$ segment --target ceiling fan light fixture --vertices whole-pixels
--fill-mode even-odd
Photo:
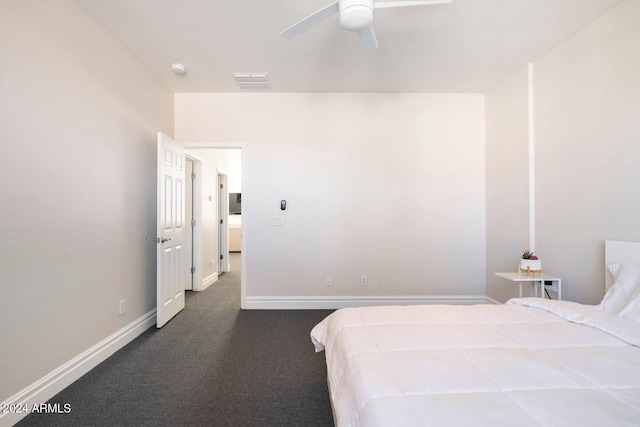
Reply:
[[[340,25],[345,29],[351,31],[359,31],[371,25],[373,21],[373,0],[343,0],[339,2],[340,10]]]
[[[280,35],[285,38],[290,40],[308,30],[319,23],[332,16],[339,13],[340,24],[342,28],[350,31],[357,32],[362,49],[366,51],[372,51],[378,49],[378,41],[373,22],[373,8],[386,8],[427,5],[450,3],[453,0],[335,0],[330,4],[292,25],[281,32]]]

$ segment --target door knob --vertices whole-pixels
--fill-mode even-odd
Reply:
[[[164,238],[164,236],[161,240],[161,243],[164,243],[171,240],[171,238]]]

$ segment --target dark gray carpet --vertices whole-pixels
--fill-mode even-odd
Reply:
[[[71,404],[72,411],[67,414],[31,414],[20,422],[18,426],[333,426],[327,387],[324,353],[315,353],[309,338],[310,329],[331,311],[324,310],[294,310],[244,311],[239,308],[240,291],[239,254],[232,254],[232,270],[203,292],[188,292],[185,310],[159,330],[152,328],[49,401],[48,403]]]

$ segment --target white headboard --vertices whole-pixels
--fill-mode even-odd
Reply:
[[[607,291],[613,283],[613,279],[607,268],[608,265],[618,263],[626,263],[640,266],[640,243],[634,242],[607,240],[605,242],[605,288]]]

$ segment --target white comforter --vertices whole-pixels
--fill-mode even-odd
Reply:
[[[310,335],[317,351],[326,350],[329,385],[336,425],[383,427],[408,426],[484,426],[499,427],[554,426],[571,427],[640,426],[640,324],[603,313],[592,307],[569,302],[523,298],[509,301],[506,305],[373,307],[344,309],[336,311],[314,327]]]

